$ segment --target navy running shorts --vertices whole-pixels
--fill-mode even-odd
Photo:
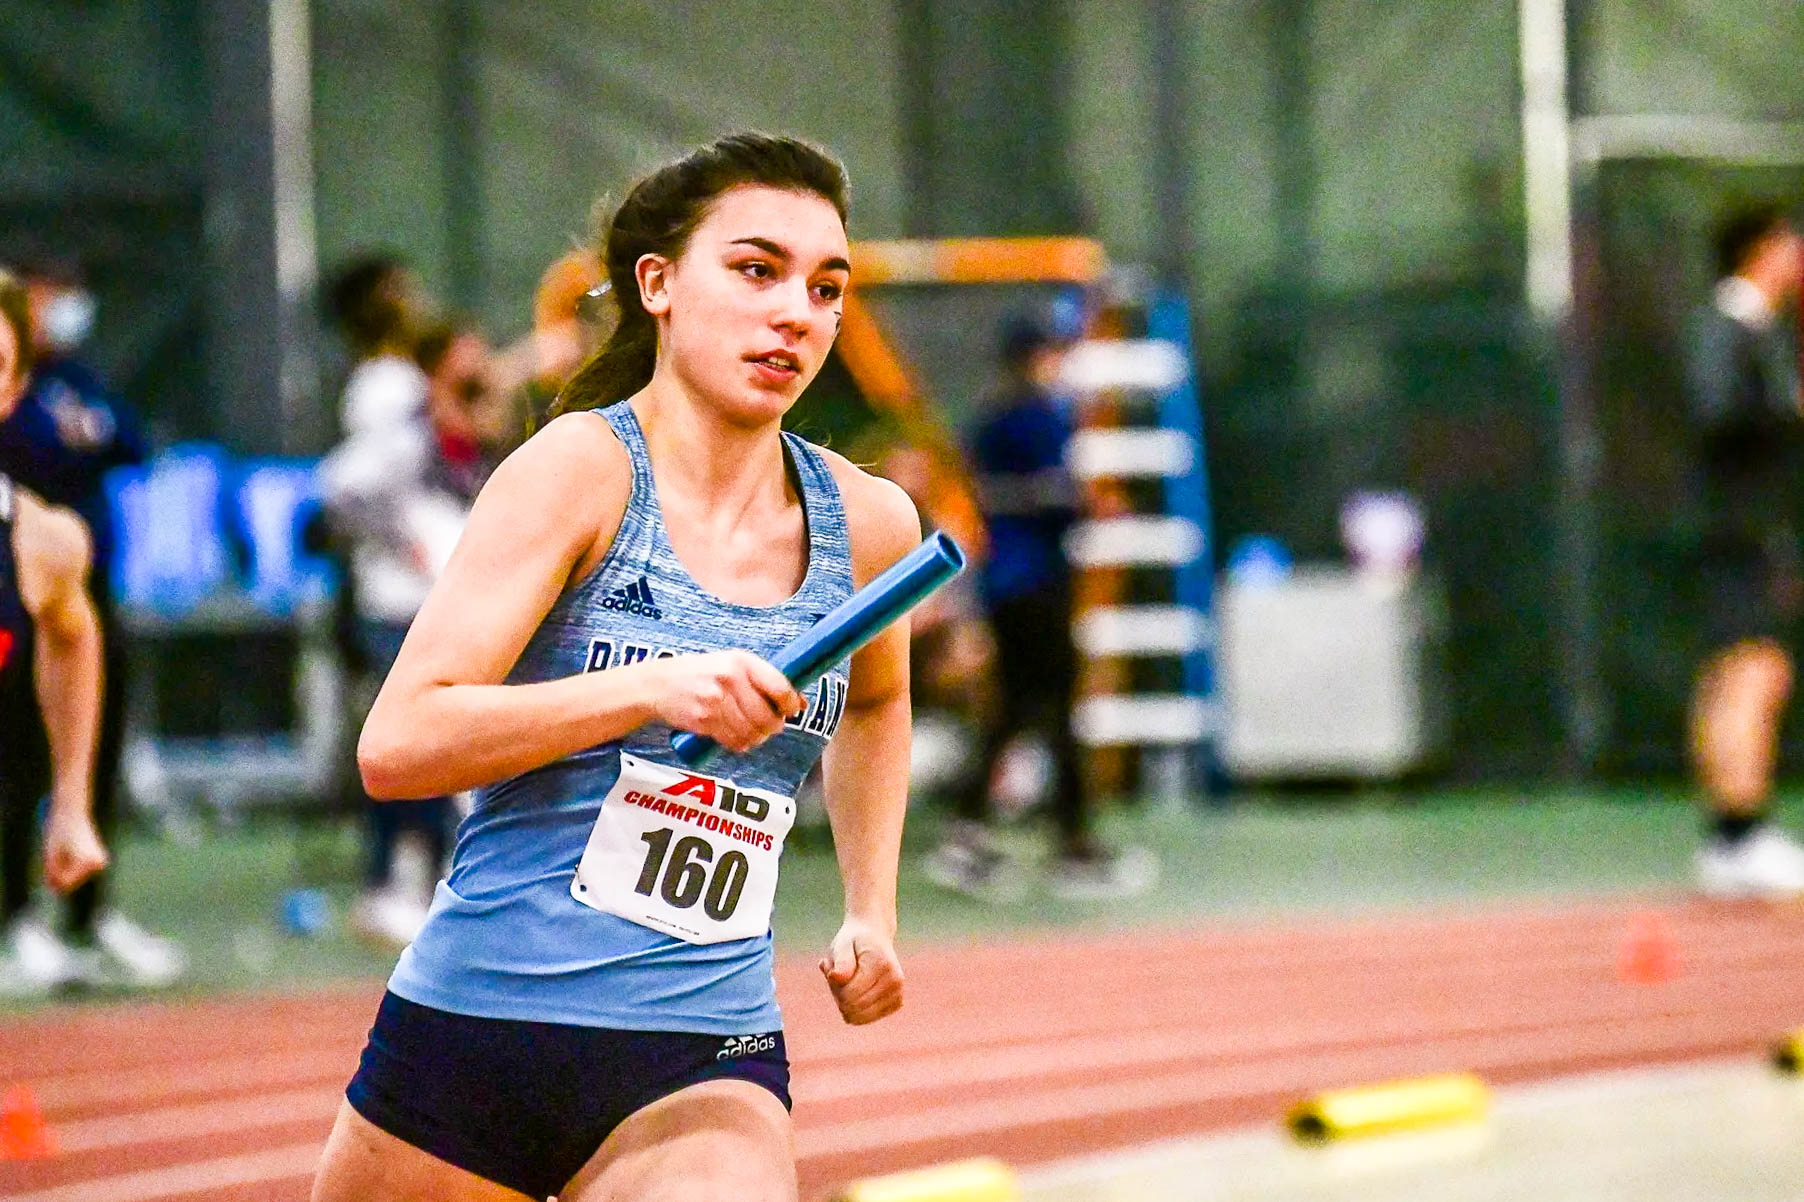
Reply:
[[[781,1031],[732,1036],[624,1030],[466,1016],[416,1004],[388,992],[383,998],[358,1069],[345,1094],[352,1107],[372,1124],[444,1161],[540,1200],[560,1192],[622,1121],[641,1108],[680,1089],[707,1080],[738,1078],[766,1088],[789,1108],[789,1067]]]

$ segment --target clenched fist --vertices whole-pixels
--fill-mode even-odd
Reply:
[[[820,966],[844,1020],[851,1025],[868,1024],[892,1014],[902,1006],[904,976],[890,935],[870,924],[849,918],[833,940],[828,955],[821,960]]]
[[[81,812],[62,812],[53,807],[46,827],[44,839],[45,882],[57,893],[64,894],[73,890],[109,864],[109,856],[89,815]]]
[[[747,651],[732,650],[684,655],[653,661],[657,692],[654,706],[659,719],[674,729],[690,731],[707,737],[741,755],[782,731],[786,718],[802,712],[805,703],[789,681],[767,661]]]

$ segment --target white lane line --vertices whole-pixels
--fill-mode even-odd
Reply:
[[[344,1095],[341,1087],[307,1088],[208,1102],[164,1107],[101,1118],[63,1122],[54,1125],[56,1141],[64,1153],[79,1152],[247,1131],[293,1122],[313,1120],[329,1123]]]
[[[1532,1030],[1505,1034],[1474,1032],[1393,1045],[1293,1054],[1239,1064],[1198,1066],[1121,1081],[1020,1092],[1004,1098],[989,1097],[947,1103],[878,1117],[815,1123],[805,1111],[797,1116],[797,1149],[802,1158],[878,1151],[902,1145],[948,1139],[977,1140],[1006,1131],[1072,1120],[1091,1120],[1143,1111],[1283,1094],[1301,1096],[1320,1087],[1458,1069],[1483,1072],[1548,1063],[1548,1031]],[[1688,1015],[1633,1027],[1598,1029],[1582,1050],[1595,1057],[1656,1054],[1664,1047],[1721,1034],[1713,1015]],[[957,1082],[948,1082],[948,1092],[956,1093]]]
[[[216,1091],[243,1092],[254,1087],[289,1086],[328,1081],[347,1082],[356,1069],[356,1050],[280,1052],[219,1058],[185,1065],[165,1065],[118,1071],[90,1070],[37,1080],[32,1084],[38,1099],[47,1112],[135,1102],[171,1100]]]
[[[1648,1013],[1645,1000],[1612,983],[1575,999],[1565,1009],[1538,1015],[1517,997],[1504,1009],[1472,1002],[1462,1008],[1411,1001],[1380,1017],[1342,1007],[1313,1015],[1290,1015],[1282,1026],[1249,1029],[1203,1012],[1184,1022],[1167,1022],[1128,1030],[1055,1034],[1003,1044],[901,1054],[880,1063],[824,1064],[800,1058],[791,1091],[797,1102],[830,1103],[879,1094],[1031,1079],[1053,1072],[1118,1070],[1162,1062],[1245,1061],[1260,1056],[1312,1050],[1316,1053],[1451,1037],[1508,1036],[1534,1031],[1562,1046],[1579,1046],[1583,1032],[1601,1026],[1621,1031],[1646,1021],[1670,1022],[1716,1014],[1721,1003],[1678,1005],[1676,999],[1659,1013]]]
[[[23,1194],[3,1195],[7,1202],[153,1202],[157,1199],[313,1176],[324,1144],[315,1141],[254,1152],[77,1182]]]

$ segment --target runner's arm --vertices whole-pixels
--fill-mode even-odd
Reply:
[[[68,893],[108,864],[108,854],[92,821],[92,791],[103,684],[99,622],[86,583],[92,547],[85,527],[74,514],[20,493],[14,533],[21,595],[34,625],[34,681],[51,757],[51,801],[43,836],[44,880],[58,893]]]
[[[824,756],[825,799],[838,853],[848,915],[876,922],[893,936],[896,926],[895,895],[902,826],[907,803],[912,723],[909,692],[908,621],[904,617],[852,657],[846,713]],[[919,519],[908,496],[887,481],[865,477],[865,487],[847,492],[856,585],[860,587],[915,547],[921,538]]]
[[[48,739],[52,765],[51,802],[53,809],[89,812],[101,705],[102,659],[98,619],[87,585],[92,547],[85,528],[74,514],[20,493],[19,524],[16,534],[22,596],[35,630],[34,683]]]
[[[833,831],[845,900],[845,920],[820,965],[844,1019],[856,1025],[878,1020],[901,1007],[903,976],[895,949],[897,869],[908,793],[911,731],[907,618],[902,618],[853,656],[846,713],[824,757],[825,804]],[[841,476],[853,549],[855,584],[863,585],[918,544],[921,524],[910,499],[894,484],[859,474]]]
[[[607,425],[590,414],[572,414],[551,423],[501,464],[479,497],[443,575],[418,613],[363,729],[357,756],[366,791],[379,800],[444,795],[515,775],[621,736],[655,719],[707,735],[740,752],[778,732],[803,702],[779,672],[755,655],[737,650],[650,660],[632,665],[529,684],[503,684],[528,641],[565,588],[594,569],[611,544],[630,497],[631,469],[625,450]]]
[[[363,728],[357,755],[367,791],[379,799],[449,794],[539,766],[631,730],[648,717],[644,673],[624,669],[514,687],[502,683],[536,628],[573,576],[611,543],[630,493],[630,467],[624,450],[603,421],[578,413],[550,423],[499,466],[475,503],[457,548],[415,620]]]

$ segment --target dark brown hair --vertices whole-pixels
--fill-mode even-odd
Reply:
[[[457,340],[466,336],[480,336],[480,329],[475,321],[462,315],[455,315],[431,321],[414,337],[413,360],[428,377],[435,374]]]
[[[599,251],[618,318],[607,343],[581,366],[552,403],[552,414],[601,407],[639,392],[650,380],[657,360],[656,324],[640,303],[635,265],[647,253],[677,259],[717,198],[736,186],[759,185],[817,195],[831,203],[844,223],[847,213],[847,180],[843,166],[827,151],[799,139],[756,133],[737,133],[722,138],[656,170],[637,182],[607,223]]]
[[[327,283],[324,295],[327,311],[358,359],[372,354],[386,343],[405,339],[407,315],[388,292],[390,284],[409,269],[407,261],[387,250],[360,254],[336,270]]]
[[[23,281],[4,268],[0,268],[0,316],[13,330],[18,347],[16,365],[17,376],[29,375],[33,361],[28,294]]]

